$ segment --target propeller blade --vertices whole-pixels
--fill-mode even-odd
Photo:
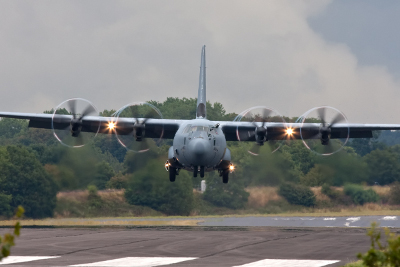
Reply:
[[[340,113],[338,113],[335,117],[330,124],[329,128],[330,127],[331,127],[337,123],[344,121],[345,121],[345,120],[344,116]]]
[[[332,153],[334,150],[332,143],[333,142],[329,142],[328,144],[323,146],[323,154],[327,155],[328,154]]]
[[[263,112],[263,120],[266,122],[272,112],[272,110],[266,109],[264,107]]]
[[[256,156],[260,154],[260,144],[259,146],[256,142],[256,144],[254,144],[250,150],[248,152],[253,155],[257,155]]]
[[[68,102],[69,111],[72,113],[74,120],[76,117],[76,101],[78,100],[74,99],[72,99],[69,101]]]
[[[323,127],[325,127],[326,122],[325,119],[326,108],[324,107],[317,109],[317,112],[322,122]]]
[[[274,141],[270,140],[271,141],[266,142],[268,145],[272,153],[276,152],[280,147],[280,146],[279,142]]]
[[[149,149],[150,147],[149,141],[147,139],[143,139],[140,143],[140,151],[145,151]]]
[[[82,146],[84,143],[84,139],[82,135],[80,133],[78,136],[74,138],[75,140],[74,145],[77,146]]]
[[[82,120],[82,118],[94,112],[96,112],[95,108],[92,105],[88,105],[84,111],[82,113],[79,119]]]

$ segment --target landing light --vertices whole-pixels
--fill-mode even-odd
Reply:
[[[291,128],[287,128],[286,131],[287,135],[292,135],[293,133],[293,129]]]
[[[233,172],[235,168],[235,166],[231,164],[229,167],[230,172]]]
[[[171,165],[171,163],[169,163],[168,159],[165,164],[165,167],[166,171],[169,171],[169,169]]]
[[[108,127],[110,130],[116,129],[115,128],[115,123],[111,122],[109,122]]]

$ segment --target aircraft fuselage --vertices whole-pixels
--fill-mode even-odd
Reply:
[[[230,152],[226,145],[226,139],[221,129],[217,123],[204,119],[195,119],[181,125],[173,140],[173,145],[169,150],[169,162],[174,166],[180,169],[192,170],[196,168],[204,167],[204,171],[211,171],[217,169],[224,169],[228,168],[231,160]]]

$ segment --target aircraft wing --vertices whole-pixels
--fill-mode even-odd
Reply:
[[[292,140],[301,139],[301,135],[305,139],[318,139],[320,124],[318,123],[275,123],[271,122],[264,125],[267,129],[267,136],[268,140],[281,140],[290,139]],[[336,124],[331,127],[331,139],[347,138],[348,135],[351,138],[373,138],[372,132],[378,130],[400,130],[400,124]],[[227,141],[238,141],[242,140],[251,141],[255,141],[254,133],[255,129],[255,125],[251,122],[218,122],[221,126]],[[288,128],[292,129],[293,132],[290,136],[286,133]],[[260,127],[262,123],[255,123]]]
[[[109,128],[109,122],[116,122],[117,132],[120,135],[124,135],[131,134],[135,123],[137,119],[131,118],[119,118],[111,117],[89,116],[85,116],[82,120],[82,132],[95,132],[99,129],[99,133],[103,133],[108,134],[108,133],[115,134],[115,131],[111,131]],[[145,138],[160,138],[160,134],[162,133],[164,139],[173,139],[177,130],[179,129],[179,125],[187,121],[184,120],[154,119],[148,119],[145,124]],[[3,117],[29,120],[29,127],[35,128],[52,129],[52,120],[53,114],[24,113],[12,112],[0,112],[0,117]],[[56,114],[56,115],[53,125],[55,129],[64,129],[70,126],[69,121],[72,119],[72,115],[62,115]],[[143,119],[139,119],[141,122]]]

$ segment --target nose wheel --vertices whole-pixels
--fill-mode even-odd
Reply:
[[[200,177],[203,178],[204,178],[205,171],[205,167],[204,166],[200,166],[200,169],[198,166],[194,166],[193,169],[193,176],[195,179],[198,175],[198,172],[200,172]]]

